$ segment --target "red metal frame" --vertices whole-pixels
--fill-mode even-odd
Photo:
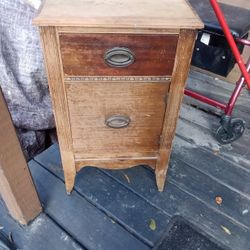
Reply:
[[[229,101],[226,109],[225,112],[226,115],[232,115],[232,112],[238,97],[239,96],[241,91],[244,86],[245,82],[245,77],[244,79],[243,75],[242,75],[236,84],[236,86]],[[249,72],[250,68],[250,59],[249,57],[246,67],[247,72]]]
[[[227,106],[227,105],[210,98],[209,98],[198,93],[188,89],[185,89],[184,92],[184,94],[200,101],[221,109],[225,111]]]
[[[215,100],[202,95],[191,90],[185,89],[184,91],[185,95],[189,96],[196,99],[200,101],[208,104],[217,108],[218,108],[222,109],[225,113],[225,114],[229,116],[231,115],[236,102],[239,95],[245,83],[245,79],[242,75],[236,84],[236,86],[232,94],[228,103],[229,104],[225,104]],[[247,63],[246,68],[249,73],[250,70],[250,57]]]
[[[250,77],[245,66],[241,56],[234,39],[228,26],[227,22],[221,9],[219,5],[216,0],[210,0],[210,2],[212,6],[220,24],[226,37],[230,47],[238,64],[247,84],[247,85],[250,90]]]
[[[233,53],[236,61],[240,69],[242,74],[239,80],[237,81],[236,86],[232,94],[228,103],[226,104],[220,102],[202,95],[193,91],[186,89],[184,92],[186,95],[213,106],[222,109],[225,113],[225,115],[230,116],[232,115],[232,112],[238,97],[242,89],[246,83],[250,91],[250,78],[249,74],[250,68],[250,57],[248,60],[247,64],[245,65],[242,59],[233,36],[232,35],[229,28],[224,16],[221,10],[219,5],[216,0],[209,0],[212,6],[220,24],[222,28],[226,38]],[[236,41],[250,47],[250,42],[249,40],[237,38]]]

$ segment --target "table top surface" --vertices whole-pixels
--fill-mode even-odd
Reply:
[[[45,0],[45,1],[37,17],[35,18],[33,23],[39,26],[76,26],[106,28],[130,28],[137,29],[141,28],[164,29],[193,29],[202,28],[203,24],[197,15],[186,0]]]

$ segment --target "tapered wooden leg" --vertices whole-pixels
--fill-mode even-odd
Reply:
[[[76,173],[71,173],[69,174],[65,172],[64,174],[65,178],[65,182],[66,190],[67,194],[70,195],[74,187],[75,181]]]
[[[61,154],[63,170],[64,172],[65,185],[67,194],[70,194],[72,191],[74,187],[76,174],[76,169],[73,154],[70,152],[66,154]]]
[[[167,150],[168,149],[161,149],[160,152],[160,154],[157,161],[156,165],[155,174],[157,186],[159,191],[162,192],[164,189],[166,177],[168,169],[168,165],[170,157],[171,151],[171,149]]]

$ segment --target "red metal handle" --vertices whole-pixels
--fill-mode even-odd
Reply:
[[[237,47],[234,39],[231,33],[226,20],[222,11],[219,5],[216,0],[210,0],[210,2],[212,6],[220,24],[222,28],[226,38],[233,53],[236,61],[239,66],[239,67],[246,82],[249,90],[250,90],[250,77],[248,73],[246,68],[239,51]]]

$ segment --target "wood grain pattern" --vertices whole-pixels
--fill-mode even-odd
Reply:
[[[56,29],[53,27],[40,27],[40,31],[42,40],[44,55],[49,83],[50,91],[52,98],[53,105],[58,137],[60,148],[62,155],[62,160],[65,176],[66,191],[70,193],[74,185],[75,177],[76,173],[74,159],[72,144],[71,129],[71,125],[70,125],[66,94],[63,81],[61,64],[58,45],[58,39]]]
[[[105,28],[109,27],[124,28],[129,28],[132,30],[143,28],[152,28],[156,29],[161,28],[169,29],[192,28],[201,28],[204,26],[195,12],[189,6],[185,0],[133,0],[104,0],[106,1],[100,0],[91,1],[85,0],[46,0],[40,14],[35,18],[34,23],[43,26],[71,26],[94,27]]]
[[[83,165],[91,163],[99,164],[107,168],[123,168],[135,163],[141,164],[145,159],[149,160],[154,159],[153,168],[157,157],[156,177],[159,190],[163,189],[174,132],[185,81],[191,56],[194,37],[194,29],[203,27],[202,22],[185,0],[126,0],[96,0],[92,1],[84,0],[47,0],[34,23],[41,27],[52,98],[53,99],[67,188],[69,191],[73,186],[76,170]],[[128,48],[135,57],[134,62],[124,68],[115,68],[105,63],[104,57],[106,52],[115,47]],[[104,122],[113,115],[124,115],[129,123],[129,127],[117,129],[108,127]],[[169,89],[169,79],[164,81],[163,77],[171,77],[173,73],[174,81],[171,85],[171,96],[166,100]],[[152,81],[146,78],[136,81],[136,77],[152,77]],[[128,80],[115,79],[115,77],[132,77]],[[116,55],[116,61],[122,61],[121,55]],[[104,77],[113,77],[110,81]]]
[[[159,156],[156,167],[156,179],[159,191],[163,191],[165,182],[166,175],[168,168],[168,164],[171,152],[172,147],[172,143],[175,133],[177,121],[179,115],[179,111],[183,96],[185,85],[189,70],[191,58],[195,40],[196,30],[182,30],[180,34],[177,50],[175,65],[174,71],[170,88],[169,93],[163,130],[161,140],[161,144],[160,149]]]
[[[141,165],[145,165],[149,166],[153,169],[155,169],[157,158],[158,157],[149,157],[133,158],[129,157],[131,158],[117,158],[97,159],[87,159],[79,160],[81,159],[76,159],[76,170],[79,171],[84,167],[89,166],[98,166],[98,168],[111,169],[125,169]]]
[[[67,94],[70,113],[70,120],[72,128],[72,133],[74,153],[77,158],[116,157],[124,157],[153,156],[157,154],[159,147],[159,140],[162,129],[165,107],[165,101],[169,87],[169,83],[142,83],[126,82],[108,83],[104,82],[78,83],[67,83]],[[115,114],[123,114],[130,117],[131,122],[127,128],[116,129],[110,128],[105,125],[105,118]]]
[[[178,35],[180,31],[180,29],[160,29],[162,28],[157,29],[145,28],[147,27],[141,28],[137,28],[132,30],[128,28],[124,28],[106,27],[102,27],[101,29],[97,27],[91,27],[71,26],[58,26],[57,29],[59,33],[75,33],[94,34],[118,34],[116,33],[123,34],[155,34],[160,34],[162,35],[167,34],[171,34]]]
[[[51,235],[46,242],[40,240],[37,244],[37,248],[21,248],[27,250],[85,250],[89,249],[98,250],[127,250],[129,246],[129,250],[149,250],[149,247],[136,237],[122,225],[115,220],[114,218],[110,217],[111,213],[107,214],[101,209],[105,206],[98,206],[86,195],[79,194],[79,186],[83,187],[86,192],[91,191],[84,185],[79,185],[79,181],[83,181],[88,175],[83,178],[82,179],[81,172],[77,182],[78,186],[72,193],[70,197],[66,196],[64,190],[64,184],[63,173],[59,165],[50,164],[42,167],[33,160],[30,165],[33,177],[38,187],[38,191],[42,194],[42,200],[45,205],[46,203],[45,211],[48,216],[53,219],[54,225],[60,225],[61,229],[65,230],[65,233],[61,233],[61,239],[65,241],[65,246],[60,248],[53,247],[53,241],[50,246],[51,238],[56,236],[52,234],[48,224],[46,224],[46,228]],[[88,186],[98,189],[100,194],[104,191],[103,199],[106,199],[107,203],[115,209],[117,208],[113,202],[109,202],[109,198],[113,199],[117,202],[116,196],[109,196],[99,184],[102,180],[93,174],[91,179],[97,179],[92,185],[89,181],[84,183]],[[53,159],[55,154],[52,154],[47,160]],[[67,245],[71,243],[70,239],[73,239],[75,244]],[[125,200],[121,205],[128,204]],[[59,241],[57,245],[61,246]],[[68,233],[71,235],[67,238]],[[50,166],[53,170],[51,172]],[[55,175],[53,171],[57,172]],[[115,187],[114,191],[118,189]],[[37,223],[36,227],[32,227],[37,229]]]
[[[64,73],[69,76],[79,75],[96,76],[94,75],[109,76],[158,76],[171,75],[173,68],[178,37],[178,35],[154,35],[104,34],[88,34],[60,33],[59,37]],[[115,68],[106,64],[104,60],[105,52],[115,47],[124,47],[129,49],[135,54],[135,62],[124,68]]]
[[[0,149],[0,193],[10,213],[15,220],[22,224],[26,224],[30,221],[34,219],[41,211],[41,205],[39,200],[24,157],[12,122],[11,117],[8,110],[6,105],[2,94],[0,89],[0,142],[1,140]]]

